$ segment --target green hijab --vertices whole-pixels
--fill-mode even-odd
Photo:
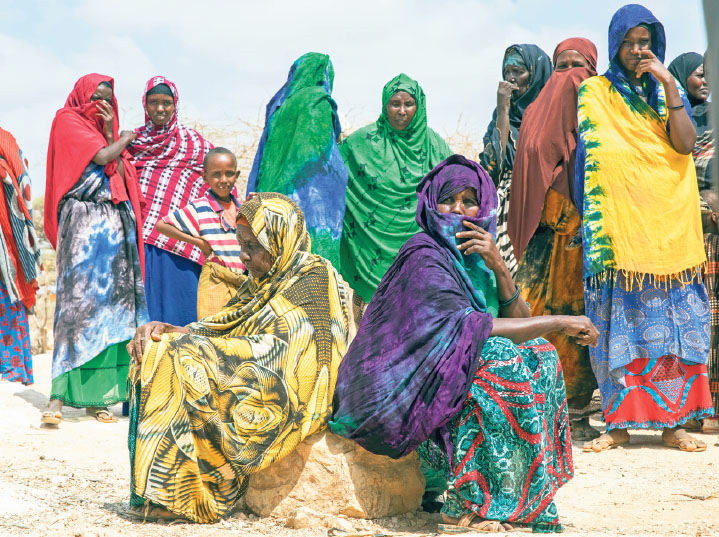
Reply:
[[[369,302],[382,278],[403,244],[419,230],[415,217],[417,203],[416,188],[422,178],[440,162],[452,154],[448,145],[437,133],[428,127],[424,92],[417,82],[404,74],[400,74],[385,85],[382,94],[382,113],[377,121],[355,132],[340,144],[340,153],[350,173],[346,193],[346,206],[340,250],[342,276],[365,301]],[[416,100],[417,110],[410,124],[402,131],[394,130],[386,117],[386,105],[390,98],[399,91],[406,91]]]

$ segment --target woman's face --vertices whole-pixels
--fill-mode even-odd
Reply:
[[[113,94],[113,89],[105,84],[100,84],[93,93],[90,98],[91,101],[96,101],[101,100],[105,101],[110,104],[112,100]]]
[[[470,187],[454,194],[448,196],[439,201],[437,208],[440,213],[452,213],[469,217],[476,217],[479,210],[479,204],[477,198],[475,189]]]
[[[410,94],[404,91],[398,91],[389,99],[386,105],[386,115],[391,126],[396,130],[402,131],[410,124],[417,110],[416,100]]]
[[[272,259],[270,254],[259,242],[249,226],[238,224],[237,229],[237,237],[241,248],[240,259],[247,269],[250,275],[254,280],[258,280],[264,276],[272,267]]]
[[[627,32],[619,48],[617,55],[618,59],[624,70],[628,73],[635,71],[641,59],[639,52],[651,49],[652,43],[650,31],[646,27],[639,26],[631,29]]]
[[[512,64],[504,66],[504,80],[518,86],[518,89],[513,91],[512,94],[513,98],[518,98],[524,94],[528,90],[530,78],[530,73],[525,67]]]
[[[700,65],[686,80],[686,88],[690,96],[699,101],[707,101],[710,91],[709,83],[706,77],[705,78],[704,66]]]
[[[146,102],[146,110],[149,117],[153,124],[160,126],[167,124],[170,120],[175,110],[175,106],[173,98],[167,95],[159,94],[154,94],[147,97]]]
[[[589,65],[585,57],[576,50],[566,50],[558,54],[554,70],[557,71],[563,71],[578,67],[588,68]]]

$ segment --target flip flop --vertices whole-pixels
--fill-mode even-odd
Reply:
[[[662,441],[665,446],[678,449],[684,452],[704,452],[707,448],[707,444],[702,440],[692,437],[685,430],[681,429],[673,432],[675,441],[666,441],[662,436]],[[696,446],[694,449],[690,449],[688,445],[692,443]],[[681,438],[677,436],[677,433],[683,433]]]
[[[710,418],[708,419],[704,419],[703,422],[701,432],[705,434],[715,434],[719,433],[719,419],[715,418]]]
[[[41,424],[59,425],[62,420],[62,413],[60,412],[44,411],[46,412],[42,412],[41,419]]]
[[[156,507],[147,505],[149,506],[136,506],[122,511],[122,514],[126,515],[128,518],[144,522],[155,522],[162,521],[169,522],[178,521],[189,522],[189,520],[179,515],[174,514],[161,507]]]
[[[115,423],[119,421],[117,417],[112,414],[109,410],[105,409],[100,409],[95,411],[94,412],[95,416],[97,420],[102,423]]]
[[[628,442],[618,442],[614,440],[609,434],[604,434],[599,437],[592,440],[584,444],[582,450],[584,452],[593,452],[597,453],[609,450],[618,447],[622,445],[628,444]],[[600,447],[600,449],[594,449],[594,447]],[[608,436],[608,440],[604,438]]]
[[[457,524],[450,524],[446,523],[438,524],[438,533],[443,534],[458,534],[484,532],[504,533],[514,530],[505,528],[502,522],[494,520],[481,520],[474,527],[472,524],[476,518],[479,518],[476,513],[471,512],[462,515]]]

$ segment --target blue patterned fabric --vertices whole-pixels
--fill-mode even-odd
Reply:
[[[0,278],[0,377],[7,380],[20,382],[26,385],[33,383],[33,373],[30,335],[26,310],[21,301],[12,302],[6,287]]]
[[[643,376],[660,366],[659,359],[671,355],[686,365],[703,365],[707,363],[709,348],[709,323],[710,311],[706,291],[701,281],[694,279],[684,286],[676,279],[665,286],[655,287],[649,283],[649,276],[631,290],[627,290],[627,280],[620,274],[615,282],[610,277],[604,285],[595,288],[585,287],[585,302],[586,314],[599,329],[600,337],[598,347],[590,347],[590,356],[601,394],[602,409],[606,415],[615,411],[632,380],[627,376]],[[628,371],[626,367],[636,360],[644,360],[641,368],[645,373]],[[661,378],[658,384],[644,385],[645,391],[662,391]],[[653,426],[641,420],[622,420],[636,426]],[[675,383],[682,383],[683,375],[674,375],[670,380]],[[665,391],[664,395],[672,399],[672,394]]]
[[[136,221],[129,202],[113,203],[108,178],[102,166],[90,163],[74,186],[63,198],[59,205],[59,223],[57,249],[57,287],[52,374],[53,379],[90,361],[111,345],[132,339],[137,327],[149,321],[138,251]]]
[[[491,337],[484,345],[469,393],[461,411],[453,421],[451,429],[454,451],[451,462],[450,482],[443,513],[456,519],[471,511],[483,518],[528,525],[536,532],[561,532],[562,528],[553,498],[557,490],[573,476],[573,462],[564,381],[557,353],[552,345],[540,338],[518,345],[505,338]]]

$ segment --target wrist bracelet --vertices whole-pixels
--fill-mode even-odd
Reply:
[[[512,297],[505,301],[500,301],[499,305],[501,309],[510,305],[516,301],[519,297],[520,295],[520,291],[519,287],[515,285],[516,289],[516,291]]]
[[[682,109],[684,108],[684,104],[680,104],[682,105],[674,106],[668,106],[667,108],[670,110],[677,110]]]

